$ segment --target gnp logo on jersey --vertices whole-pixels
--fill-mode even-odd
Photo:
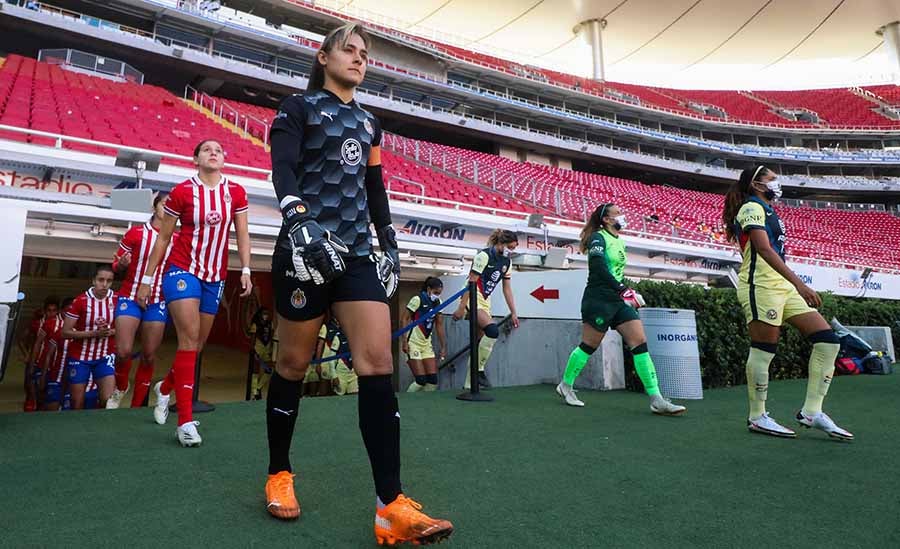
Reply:
[[[307,301],[305,294],[301,289],[295,289],[291,296],[291,304],[294,308],[298,309],[302,309],[306,305]]]
[[[345,140],[342,146],[341,152],[344,163],[349,165],[354,166],[360,163],[362,155],[362,148],[360,144],[357,140],[351,138],[346,140]]]
[[[205,221],[207,225],[215,225],[219,224],[222,220],[222,215],[217,211],[214,210],[207,213]]]

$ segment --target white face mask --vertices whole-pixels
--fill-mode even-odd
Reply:
[[[627,226],[627,221],[625,215],[619,215],[614,218],[616,223],[616,226],[617,230],[621,230],[626,228]]]
[[[429,294],[429,298],[433,301],[437,301],[439,298],[439,294],[435,294],[431,293],[433,294]]]
[[[776,179],[771,180],[766,183],[767,192],[766,194],[769,199],[777,199],[781,197],[783,193],[782,188],[780,182]]]
[[[507,258],[511,256],[512,251],[508,248],[503,248],[502,253],[503,257],[505,257]]]

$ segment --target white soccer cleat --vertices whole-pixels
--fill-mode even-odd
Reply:
[[[163,395],[160,389],[162,384],[162,380],[154,385],[154,389],[157,399],[153,412],[156,423],[160,425],[165,425],[169,412],[169,407],[170,395]]]
[[[787,438],[795,438],[797,433],[779,424],[766,413],[764,413],[756,419],[748,419],[747,423],[748,429],[752,432],[756,432],[773,436]]]
[[[421,385],[420,385],[415,381],[413,381],[409,386],[406,392],[408,393],[412,393],[419,392],[425,389],[425,386]]]
[[[651,399],[650,409],[655,414],[669,416],[678,416],[684,414],[687,409],[683,406],[674,404],[660,395],[654,395]]]
[[[820,412],[811,416],[805,415],[802,410],[797,413],[796,419],[802,425],[808,428],[815,428],[823,431],[831,437],[836,439],[848,441],[854,440],[854,435],[838,426],[834,422],[826,413]]]
[[[200,421],[191,421],[177,427],[176,431],[176,435],[182,447],[191,447],[200,446],[202,442],[202,439],[197,429]]]
[[[124,397],[128,390],[128,386],[124,391],[121,391],[116,388],[110,397],[107,401],[106,405],[106,409],[116,409],[120,408],[121,401]]]
[[[579,400],[576,395],[573,386],[567,384],[563,381],[556,386],[556,391],[558,395],[564,399],[567,405],[578,407],[582,407],[585,405],[583,401]]]

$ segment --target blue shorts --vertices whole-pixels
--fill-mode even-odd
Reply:
[[[117,302],[116,317],[125,316],[136,318],[144,322],[157,322],[166,323],[168,319],[168,314],[165,301],[148,304],[147,308],[143,309],[133,300],[122,297],[119,297]]]
[[[202,282],[194,275],[174,265],[169,267],[163,278],[162,289],[165,300],[170,303],[182,299],[200,299],[200,313],[216,315],[224,288],[224,281],[212,282]]]
[[[62,385],[60,382],[52,381],[48,381],[46,385],[45,402],[48,403],[62,403]]]
[[[71,359],[67,359],[67,367],[70,384],[86,384],[92,373],[94,380],[99,380],[115,374],[115,354],[111,354],[96,360],[86,361],[82,361]]]

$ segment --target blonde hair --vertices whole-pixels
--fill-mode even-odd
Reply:
[[[351,37],[355,34],[361,38],[367,50],[371,47],[371,37],[362,25],[358,23],[351,22],[336,28],[329,32],[323,41],[314,59],[309,82],[307,87],[307,91],[313,91],[323,89],[325,82],[325,77],[324,66],[318,61],[318,53],[323,52],[327,53],[333,50],[337,46],[342,48],[347,46]]]

